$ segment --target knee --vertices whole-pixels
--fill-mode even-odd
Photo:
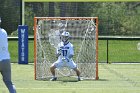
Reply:
[[[54,70],[56,67],[54,65],[50,67],[50,70]]]
[[[11,81],[11,79],[9,78],[3,78],[3,82],[6,83],[10,83]]]
[[[73,69],[74,71],[79,72],[80,72],[78,68],[77,67]]]
[[[3,80],[6,86],[11,85],[12,85],[12,81],[8,80],[4,80],[3,78]]]

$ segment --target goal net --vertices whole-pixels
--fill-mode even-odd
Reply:
[[[98,18],[96,17],[35,17],[34,20],[34,53],[35,79],[40,80],[46,79],[47,80],[52,77],[52,75],[50,71],[50,67],[57,59],[55,54],[57,46],[57,45],[61,40],[60,35],[63,31],[67,31],[69,32],[71,36],[70,41],[73,44],[74,48],[74,55],[73,59],[75,63],[76,63],[81,73],[81,77],[84,79],[98,79]],[[71,77],[76,77],[76,73],[73,70],[66,67],[63,67],[59,69],[56,69],[56,76],[58,77],[62,77],[66,76]]]

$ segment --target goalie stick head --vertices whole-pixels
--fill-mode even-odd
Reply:
[[[60,34],[59,30],[57,30],[51,29],[49,33],[49,40],[50,44],[56,48],[57,48],[59,43],[61,42],[60,38]]]
[[[65,31],[61,34],[61,38],[64,43],[67,42],[70,37],[70,33],[66,31]]]

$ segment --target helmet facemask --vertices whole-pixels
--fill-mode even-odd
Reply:
[[[63,42],[67,42],[69,38],[69,36],[61,36],[61,38]]]
[[[65,43],[69,41],[67,40],[71,37],[70,36],[69,32],[63,32],[61,35],[61,40]]]

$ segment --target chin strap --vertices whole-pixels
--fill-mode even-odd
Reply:
[[[70,42],[68,40],[64,41],[62,40],[64,45],[66,45]]]

